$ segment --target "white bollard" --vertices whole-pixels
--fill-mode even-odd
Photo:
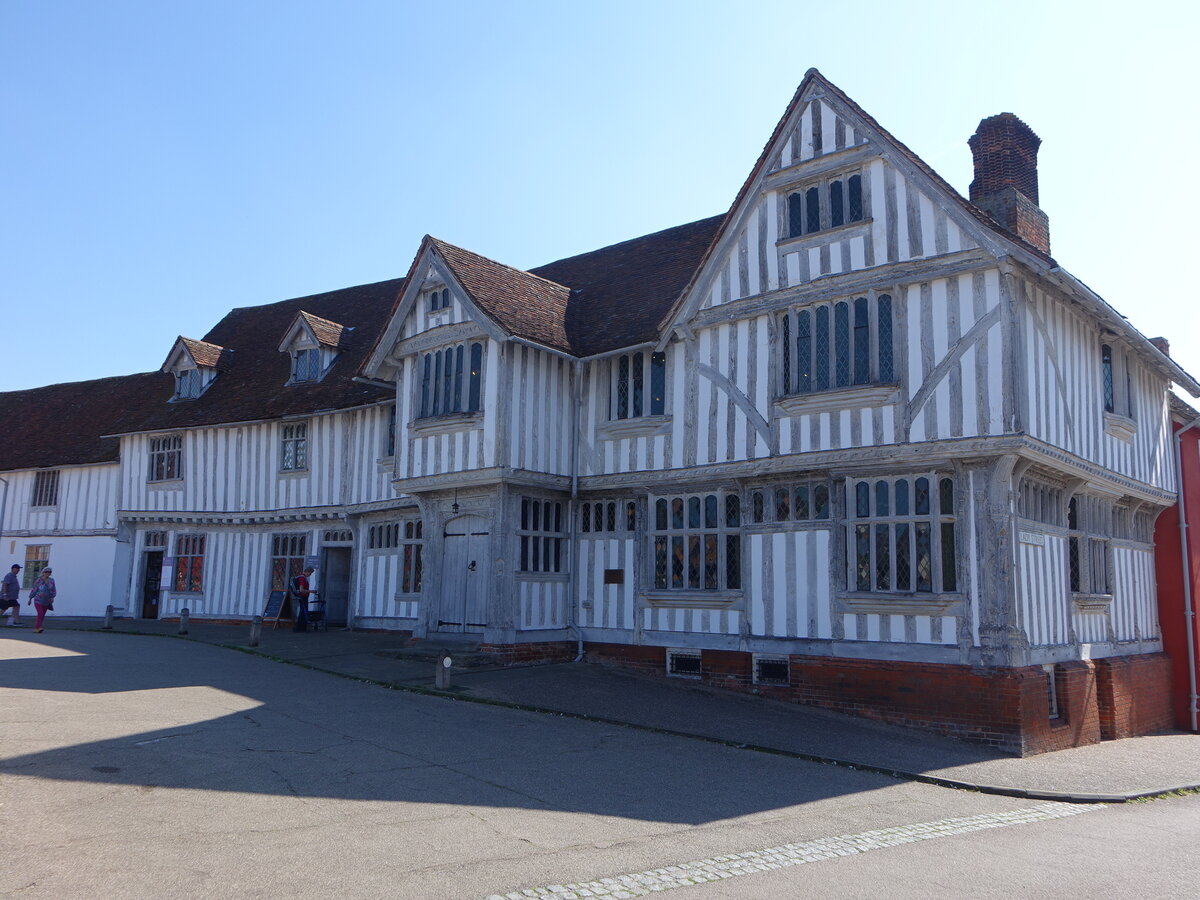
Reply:
[[[450,689],[450,676],[451,658],[448,654],[444,653],[439,656],[435,676],[435,685],[437,689],[442,690]]]
[[[248,646],[253,647],[257,647],[260,642],[262,626],[262,617],[257,615],[252,618],[250,632],[250,636]]]
[[[185,607],[180,610],[179,630],[177,634],[184,635],[188,633],[189,608]]]

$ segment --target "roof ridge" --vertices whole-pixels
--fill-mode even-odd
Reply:
[[[538,265],[534,269],[546,269],[561,263],[612,250],[635,242],[662,235],[668,232],[710,222],[716,219],[725,217],[728,213],[720,213],[715,215],[706,217],[633,237],[594,249],[575,254]]]
[[[316,299],[355,290],[376,287],[394,282],[404,282],[404,276],[398,276],[393,278],[383,279],[377,281],[337,288],[306,295],[288,298],[267,303],[246,305],[230,308],[229,313],[237,312],[245,310],[258,310],[306,300]]]
[[[430,235],[426,235],[429,241],[436,246],[444,246],[460,252],[469,254],[479,259],[548,284],[571,293],[572,288],[524,269],[505,263],[471,250]]]

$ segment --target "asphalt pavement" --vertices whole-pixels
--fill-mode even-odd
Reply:
[[[583,719],[690,738],[951,787],[1036,799],[1082,802],[1116,802],[1200,787],[1200,735],[1173,733],[1134,738],[1022,758],[956,740],[800,705],[714,689],[687,680],[645,675],[588,663],[563,663],[510,667],[479,665],[451,667],[449,689],[435,689],[435,659],[407,657],[407,634],[335,630],[301,633],[264,626],[259,646],[249,647],[250,626],[190,622],[187,635],[180,635],[177,621],[117,619],[112,632],[164,639],[196,641],[403,691]],[[101,631],[100,620],[61,617],[46,621],[48,629]]]

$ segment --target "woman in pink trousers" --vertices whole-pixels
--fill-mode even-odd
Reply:
[[[37,614],[35,633],[42,633],[44,619],[46,611],[53,609],[53,601],[56,595],[56,585],[51,575],[53,570],[47,566],[39,575],[32,586],[28,602],[35,607]]]

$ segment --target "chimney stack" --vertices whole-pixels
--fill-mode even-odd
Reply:
[[[1038,205],[1037,154],[1041,140],[1024,122],[1011,113],[1002,113],[982,120],[968,142],[973,155],[975,176],[969,191],[970,200],[1016,236],[1046,253],[1050,253],[1048,218]]]

